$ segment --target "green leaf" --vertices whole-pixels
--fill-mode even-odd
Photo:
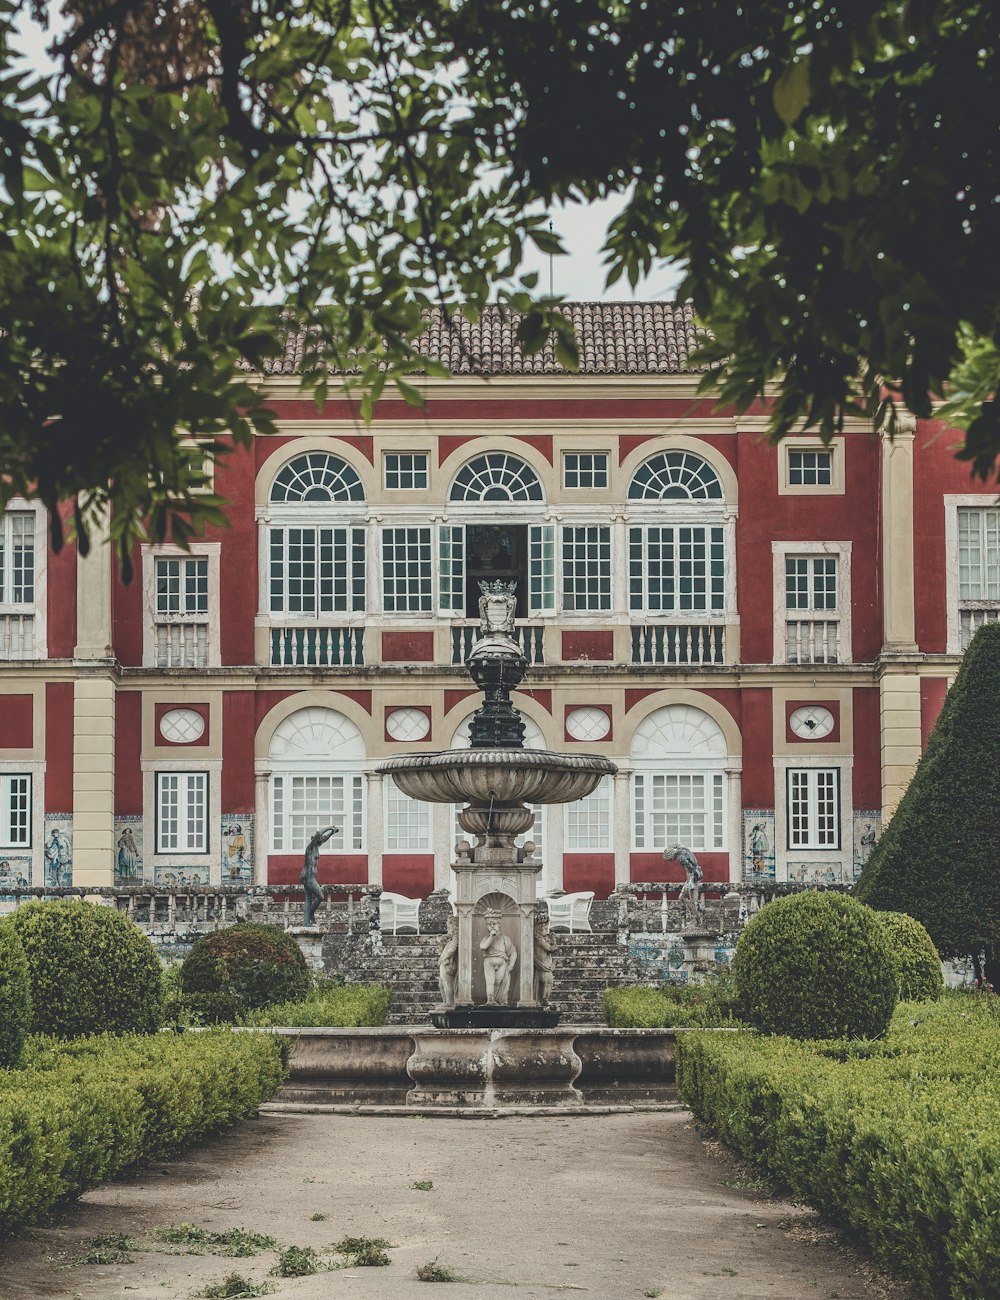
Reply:
[[[796,58],[788,64],[774,85],[773,94],[773,104],[778,115],[787,126],[796,122],[810,101],[809,56],[805,55]]]

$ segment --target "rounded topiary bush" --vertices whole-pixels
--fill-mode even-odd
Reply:
[[[809,892],[774,901],[760,910],[743,931],[736,948],[734,971],[738,994],[748,1021],[763,1032],[801,1039],[874,1038],[885,1032],[898,998],[899,966],[894,949],[876,913],[850,896]]]
[[[67,1038],[93,1033],[149,1033],[159,1028],[162,1003],[162,967],[151,941],[122,913],[107,907],[70,899],[32,902],[22,905],[7,919],[23,945],[29,973],[33,1031]]]
[[[9,923],[0,925],[0,1068],[9,1068],[17,1065],[25,1039],[31,1027],[31,1004],[28,967],[23,947],[15,931]]]
[[[277,1002],[301,1000],[308,994],[311,982],[305,958],[294,938],[273,927],[251,924],[238,924],[201,938],[194,944],[182,963],[180,974],[181,988],[185,994],[222,992],[231,995],[247,1008],[263,1007]]]
[[[943,989],[943,978],[940,955],[925,927],[909,914],[898,912],[877,912],[878,917],[895,951],[900,968],[900,999],[916,1001],[937,1000]]]

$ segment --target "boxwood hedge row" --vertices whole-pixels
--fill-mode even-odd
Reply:
[[[28,1040],[20,1068],[0,1070],[0,1234],[37,1219],[58,1202],[77,1195],[142,1160],[163,1157],[187,1143],[249,1114],[276,1092],[285,1074],[285,1048],[277,1036],[216,1030],[197,1034],[82,1038],[67,1042],[41,1037]]]
[[[809,1043],[751,1034],[692,1034],[677,1043],[677,1081],[681,1096],[732,1148],[790,1189],[793,1196],[864,1235],[879,1258],[916,1283],[925,1295],[950,1300],[1000,1300],[1000,1082],[995,1065],[1000,1056],[1000,1019],[994,998],[988,1004],[970,995],[949,995],[936,1003],[901,1003],[885,1042]]]

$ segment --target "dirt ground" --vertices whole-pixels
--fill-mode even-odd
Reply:
[[[388,1268],[343,1267],[302,1278],[270,1278],[277,1296],[292,1300],[356,1300],[426,1296],[416,1268],[434,1260],[467,1279],[446,1287],[446,1299],[511,1300],[512,1287],[525,1296],[656,1297],[671,1300],[747,1297],[829,1300],[911,1299],[909,1290],[887,1284],[864,1257],[821,1228],[812,1213],[766,1198],[741,1169],[683,1113],[638,1113],[582,1118],[513,1118],[475,1121],[318,1115],[270,1116],[253,1120],[169,1163],[90,1192],[49,1226],[33,1229],[0,1246],[0,1298],[61,1297],[94,1300],[185,1300],[235,1272],[261,1283],[278,1258],[273,1250],[248,1259],[175,1253],[154,1240],[155,1229],[183,1222],[218,1231],[237,1227],[326,1252],[344,1236],[386,1237],[392,1244]],[[74,1265],[92,1237],[125,1232],[145,1245],[126,1264]]]

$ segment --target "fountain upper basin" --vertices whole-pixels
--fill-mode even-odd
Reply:
[[[441,802],[558,804],[577,801],[592,793],[604,776],[616,774],[617,766],[605,758],[593,755],[569,755],[534,749],[461,749],[426,754],[412,754],[380,763],[378,772],[391,776],[397,787],[410,797],[423,802]]]

